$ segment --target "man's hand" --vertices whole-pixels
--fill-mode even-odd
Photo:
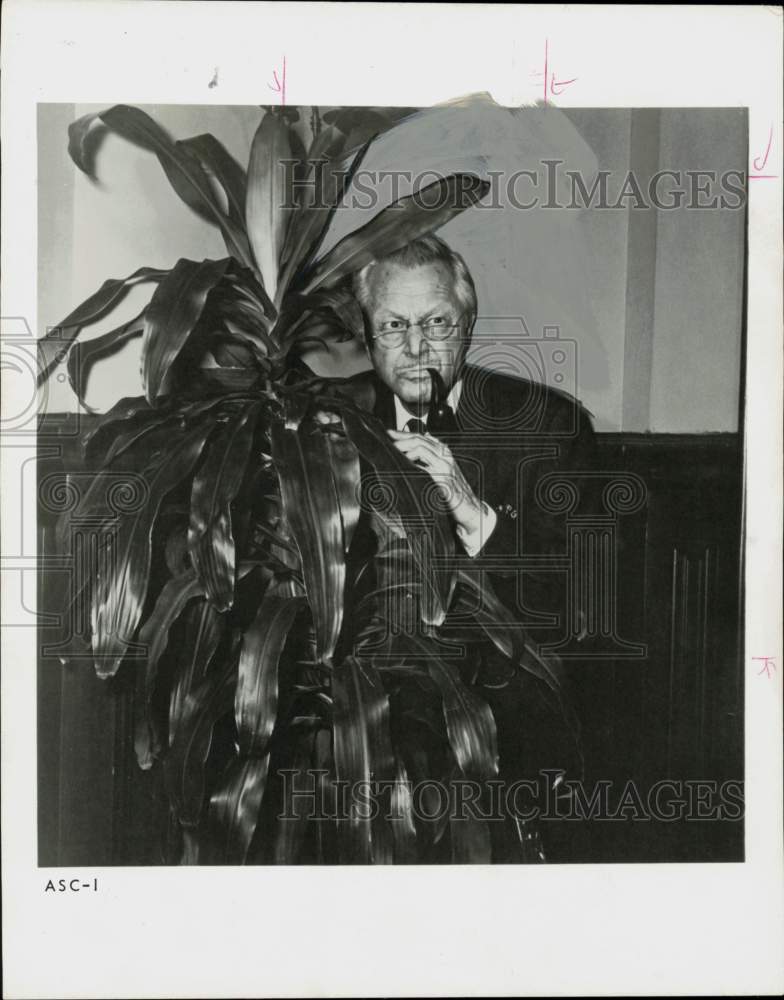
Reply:
[[[452,515],[461,536],[474,537],[480,529],[484,512],[483,506],[469,485],[448,446],[428,433],[420,434],[401,431],[387,430],[395,446],[415,464],[427,471],[438,486],[446,507]]]

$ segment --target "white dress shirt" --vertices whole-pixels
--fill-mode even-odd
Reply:
[[[481,512],[479,522],[476,528],[470,532],[458,526],[457,533],[467,555],[472,558],[478,554],[491,535],[497,523],[497,513],[485,502],[481,500]],[[396,430],[405,432],[407,423],[414,417],[404,406],[396,394],[394,398],[396,417]],[[462,390],[462,380],[458,380],[453,386],[448,394],[447,403],[456,414]]]

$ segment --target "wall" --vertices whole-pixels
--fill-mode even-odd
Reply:
[[[472,359],[490,367],[506,367],[559,384],[581,398],[602,430],[685,432],[737,430],[744,212],[732,210],[648,212],[630,209],[569,211],[511,209],[504,181],[520,169],[535,169],[541,182],[543,158],[561,159],[589,181],[598,167],[621,179],[628,170],[744,168],[746,115],[741,111],[666,110],[653,120],[629,109],[505,109],[481,99],[426,111],[374,143],[363,165],[369,171],[471,170],[485,176],[501,176],[497,209],[473,209],[444,226],[442,236],[464,255],[475,277],[481,306]],[[97,185],[75,170],[65,154],[67,122],[98,107],[47,104],[39,109],[39,329],[54,325],[107,278],[130,274],[141,265],[171,266],[179,257],[217,257],[225,254],[222,239],[174,196],[155,158],[110,134],[99,149]],[[178,139],[210,130],[244,164],[260,109],[165,105],[145,107]],[[101,411],[121,396],[139,394],[138,341],[107,362],[90,383],[88,401]],[[320,370],[347,372],[366,365],[363,353],[351,346],[311,361]],[[376,209],[343,208],[336,216],[326,245],[363,223]],[[136,314],[150,291],[139,288],[111,319],[91,329],[97,334]],[[52,384],[50,410],[72,410],[76,403],[65,383]],[[388,180],[378,190],[382,201],[392,196]],[[525,199],[531,189],[523,184],[514,191]],[[411,189],[403,179],[399,195]]]

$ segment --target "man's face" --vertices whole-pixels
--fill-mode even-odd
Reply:
[[[427,368],[438,369],[447,388],[451,388],[459,374],[467,351],[470,333],[466,326],[467,320],[454,293],[452,278],[447,267],[440,264],[426,264],[411,268],[382,262],[369,274],[369,333],[373,338],[367,348],[370,359],[381,380],[413,411],[420,411],[430,400],[431,381]],[[426,339],[422,326],[445,329],[445,339]],[[406,332],[400,344],[393,344],[402,330]],[[388,336],[377,336],[385,331],[393,335],[391,345]]]

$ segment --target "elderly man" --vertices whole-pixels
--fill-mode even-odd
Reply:
[[[526,379],[490,371],[465,363],[478,310],[475,287],[465,262],[440,239],[431,235],[412,242],[392,254],[369,264],[354,276],[353,289],[364,319],[365,345],[373,370],[356,378],[368,379],[375,393],[374,414],[382,420],[395,446],[438,483],[453,520],[456,537],[471,565],[486,570],[498,595],[536,641],[556,640],[564,634],[567,613],[578,614],[578,608],[567,608],[567,581],[562,570],[566,544],[564,524],[536,491],[548,473],[584,468],[591,463],[593,432],[588,414],[571,396]],[[521,777],[536,778],[540,768],[574,770],[573,743],[550,703],[545,686],[514,671],[490,647],[472,674],[473,690],[491,706],[497,723],[501,777],[511,781]],[[426,426],[432,381],[428,369],[436,369],[448,391],[448,409],[438,428]],[[508,841],[495,838],[493,860],[521,860]],[[400,710],[421,718],[420,691]],[[433,739],[425,725],[411,739]]]
[[[536,484],[546,473],[590,466],[594,434],[588,413],[569,395],[523,378],[481,369],[465,362],[478,309],[474,283],[464,261],[441,240],[431,235],[413,242],[385,258],[370,263],[354,276],[354,292],[364,316],[366,350],[374,370],[370,377],[375,391],[375,413],[383,420],[395,445],[441,484],[461,543],[468,556],[484,556],[490,572],[503,577],[518,577],[524,562],[531,570],[523,575],[542,584],[553,574],[535,571],[533,556],[563,553],[562,527],[535,495]],[[432,384],[428,369],[437,369],[448,391],[449,416],[438,432],[425,425]]]

